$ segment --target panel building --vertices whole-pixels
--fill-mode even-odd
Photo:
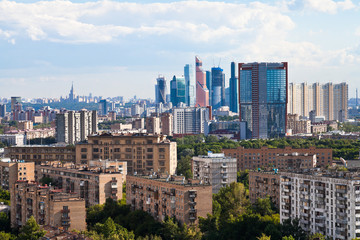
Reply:
[[[240,121],[246,121],[248,124],[248,135],[252,138],[259,138],[264,139],[284,136],[286,132],[287,98],[288,68],[288,64],[285,62],[281,63],[239,63],[239,87],[240,91],[239,100],[239,105],[240,111],[239,113]]]
[[[162,176],[158,175],[142,176],[130,176],[128,175],[126,179],[126,196],[127,204],[131,205],[132,210],[141,210],[146,211],[158,221],[163,221],[167,217],[176,217],[176,219],[182,223],[191,224],[196,224],[198,221],[198,217],[205,217],[212,212],[212,189],[211,185],[202,183],[201,185],[199,180],[185,180],[183,176]]]
[[[224,153],[219,153],[215,154],[209,152],[207,156],[194,156],[192,159],[192,171],[194,179],[198,179],[204,183],[212,185],[212,192],[215,194],[219,192],[220,188],[228,186],[233,182],[237,182],[237,162],[236,158],[225,157]]]
[[[298,84],[294,83],[290,83],[288,89],[289,94],[288,97],[289,100],[288,105],[288,112],[292,114],[297,114],[304,117],[310,118],[311,114],[315,116],[323,116],[327,120],[338,120],[342,122],[347,119],[347,115],[348,89],[348,84],[344,82],[345,83],[336,84],[328,83],[324,84],[316,83],[312,84],[302,83]]]
[[[282,172],[280,179],[280,222],[290,218],[300,220],[300,226],[306,231],[313,233],[319,233],[328,236],[332,239],[354,239],[360,237],[360,233],[359,229],[360,223],[360,176],[359,172],[349,172],[323,171],[317,169],[313,171],[304,173],[288,172]]]
[[[87,164],[92,160],[102,159],[103,160],[109,159],[127,161],[127,173],[132,174],[135,172],[140,173],[149,173],[156,171],[160,173],[175,174],[177,163],[177,155],[176,142],[171,142],[163,135],[155,135],[137,134],[121,135],[104,134],[100,135],[89,136],[88,142],[76,144],[76,160],[78,164]]]
[[[98,125],[97,112],[95,111],[91,111],[83,110],[78,112],[72,111],[56,114],[56,139],[58,143],[74,144],[82,141],[86,140],[88,136],[97,132],[98,128],[97,123]]]
[[[174,124],[173,122],[173,133],[176,134],[197,134],[204,133],[205,127],[206,122],[210,120],[210,112],[209,108],[197,107],[189,107],[185,108],[173,108],[172,111]]]
[[[209,104],[209,90],[207,85],[206,84],[206,75],[202,68],[202,62],[198,56],[195,57],[196,71],[196,107],[207,107]]]

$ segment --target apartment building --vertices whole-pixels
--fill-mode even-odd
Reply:
[[[114,200],[118,200],[122,199],[122,186],[126,179],[127,167],[127,161],[112,161],[104,160],[102,161],[89,161],[89,165],[73,164],[62,164],[59,162],[44,163],[40,165],[36,165],[36,179],[38,182],[41,178],[46,177],[53,179],[53,185],[60,189],[62,189],[69,194],[74,192],[79,193],[79,197],[85,200],[86,207],[105,203],[107,198],[111,198]]]
[[[253,171],[249,171],[249,195],[251,203],[255,203],[258,198],[263,198],[270,197],[271,200],[278,209],[280,209],[280,185],[279,180],[280,182],[280,176],[276,170],[270,171],[266,171],[260,170],[256,171],[252,170]]]
[[[194,179],[198,179],[204,183],[212,185],[212,189],[213,193],[219,193],[220,188],[228,186],[233,182],[236,182],[237,178],[237,158],[226,157],[223,153],[219,153],[215,154],[210,152],[205,156],[194,156],[192,159],[192,170]]]
[[[75,162],[75,146],[70,146],[62,145],[64,146],[56,145],[30,145],[28,146],[15,146],[7,148],[7,157],[13,160],[18,160],[16,159],[24,160],[27,162],[35,162],[35,164],[40,164],[43,162],[50,161]]]
[[[212,186],[208,184],[202,183],[198,180],[191,179],[187,180],[182,176],[162,176],[158,175],[142,176],[132,176],[128,175],[126,182],[127,195],[126,196],[127,202],[134,211],[138,209],[149,212],[157,221],[163,221],[166,216],[174,217],[182,223],[191,224],[196,224],[198,221],[198,217],[206,217],[208,213],[212,213]]]
[[[182,108],[172,108],[173,120],[173,134],[197,134],[204,133],[205,129],[205,123],[211,119],[211,109],[204,107],[186,107]]]
[[[280,176],[280,218],[281,222],[290,218],[296,218],[300,219],[300,226],[305,230],[312,233],[320,233],[335,239],[352,239],[360,237],[360,175],[359,171],[353,172],[320,171],[318,168],[317,170],[299,173],[295,172],[282,172]]]
[[[81,143],[76,145],[76,160],[78,164],[85,164],[94,159],[107,159],[127,161],[127,173],[132,175],[135,171],[139,174],[148,173],[155,171],[168,174],[174,174],[177,166],[177,155],[176,142],[171,142],[163,135],[148,135],[139,133],[137,134],[119,135],[111,134],[106,134],[90,136],[87,143]]]
[[[80,230],[86,230],[86,221],[85,223],[86,216],[85,201],[81,199],[75,194],[61,192],[61,190],[56,190],[48,186],[39,186],[38,183],[20,180],[14,183],[10,196],[11,196],[11,226],[14,228],[19,228],[25,225],[27,220],[33,215],[39,225],[49,225],[55,227],[62,227],[65,231]]]
[[[287,130],[291,129],[293,135],[294,134],[307,134],[311,133],[311,121],[309,120],[300,120],[299,115],[297,114],[288,114],[287,117]]]
[[[274,167],[280,169],[292,167],[297,162],[300,162],[296,159],[302,159],[307,161],[303,163],[303,167],[312,167],[314,155],[316,155],[316,167],[324,167],[332,164],[332,149],[322,148],[317,148],[313,146],[306,149],[296,149],[288,146],[284,148],[269,148],[264,146],[256,150],[252,148],[247,149],[243,147],[239,147],[235,149],[222,149],[226,156],[237,158],[238,164],[237,163],[238,170],[253,169],[261,167],[265,167],[269,166]]]
[[[35,166],[34,162],[25,162],[20,160],[16,160],[4,159],[0,161],[0,176],[1,188],[9,191],[12,185],[10,185],[14,183],[18,180],[34,180],[35,178],[34,171],[35,173]]]
[[[16,146],[23,146],[25,142],[25,135],[23,134],[0,134],[0,142],[5,143],[11,146],[13,145]]]

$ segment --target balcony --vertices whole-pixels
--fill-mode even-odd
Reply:
[[[112,189],[116,188],[117,190],[118,186],[118,185],[113,183],[112,182],[111,187]]]
[[[195,209],[190,208],[189,211],[189,213],[196,213],[198,211]]]
[[[286,185],[291,185],[293,183],[290,181],[282,181],[281,184]]]
[[[324,187],[322,186],[315,186],[315,189],[318,190],[324,190]]]
[[[344,194],[348,191],[346,189],[336,189],[337,194],[338,193],[342,193]]]
[[[195,206],[196,204],[196,202],[194,201],[189,201],[189,205],[191,206]]]
[[[314,224],[318,227],[322,227],[320,228],[324,227],[324,223],[318,222],[317,222]]]
[[[336,222],[341,224],[345,224],[346,225],[347,224],[347,220],[345,219],[336,219]]]

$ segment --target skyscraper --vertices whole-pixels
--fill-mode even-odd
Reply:
[[[189,106],[194,106],[195,102],[194,95],[194,87],[192,81],[193,78],[192,69],[191,65],[187,64],[184,67],[184,74],[186,86],[186,105]]]
[[[205,107],[209,105],[209,91],[206,84],[206,77],[204,72],[202,69],[202,62],[198,56],[195,57],[196,69],[196,106],[199,107]]]
[[[156,102],[157,104],[161,103],[166,104],[166,97],[167,87],[166,80],[164,76],[159,75],[157,79],[157,83],[155,87],[155,92]]]
[[[231,76],[229,80],[229,88],[230,94],[229,103],[230,111],[235,112],[233,113],[238,113],[239,109],[238,111],[238,80],[236,76],[235,75],[235,62],[231,62]]]
[[[74,91],[73,82],[71,88],[69,95],[69,101],[74,102],[76,100],[76,96]]]
[[[183,77],[177,77],[175,75],[170,83],[170,92],[171,96],[170,96],[172,104],[175,108],[181,102],[185,104],[186,102],[186,97],[185,93],[186,91],[186,87],[185,78]]]
[[[246,121],[248,128],[248,135],[252,138],[273,138],[275,137],[284,136],[286,131],[287,99],[288,69],[287,61],[282,63],[239,63],[239,87],[240,91],[239,102],[239,115],[240,121]]]
[[[0,117],[5,117],[6,115],[6,104],[0,104]]]
[[[109,105],[106,99],[102,99],[104,100],[100,100],[99,103],[99,115],[103,115],[103,116],[108,114],[109,106]]]
[[[209,91],[209,103],[213,102],[212,101],[212,84],[211,71],[206,71],[206,85]]]
[[[211,70],[211,78],[212,82],[211,89],[211,105],[213,108],[215,110],[225,105],[225,76],[222,69],[219,67],[213,67]]]

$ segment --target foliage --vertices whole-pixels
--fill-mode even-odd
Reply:
[[[46,233],[46,231],[42,230],[38,224],[36,222],[35,218],[32,216],[31,216],[26,223],[20,230],[20,234],[18,235],[17,240],[37,240],[43,237]]]
[[[253,210],[254,212],[259,214],[262,216],[271,215],[275,213],[273,209],[273,205],[272,202],[269,197],[265,198],[258,198],[253,206]]]
[[[111,125],[116,123],[120,123],[124,124],[127,122],[124,120],[115,120],[113,121],[106,121],[99,123],[98,124],[98,128],[101,129],[105,130],[109,130],[111,129]]]
[[[10,218],[8,214],[4,212],[0,212],[0,231],[10,232],[11,231]]]
[[[10,205],[10,192],[6,190],[2,189],[0,189],[0,202],[2,202],[6,205]]]
[[[191,156],[180,156],[182,157],[178,160],[177,169],[176,171],[178,175],[181,175],[185,176],[186,179],[192,178],[191,161]]]
[[[3,240],[15,240],[16,238],[13,234],[2,231],[0,231],[0,239]]]
[[[39,123],[41,124],[37,124],[32,127],[35,129],[40,129],[47,128],[51,128],[51,123]]]
[[[313,234],[309,236],[309,240],[326,240],[326,237],[323,235],[319,233],[314,233],[316,234]]]
[[[272,238],[270,236],[266,236],[264,233],[259,237],[256,239],[261,240],[269,240]]]
[[[249,189],[249,170],[247,169],[243,171],[238,171],[237,174],[237,182],[241,183],[246,187],[244,188]]]
[[[342,123],[339,129],[340,130],[342,130],[348,133],[351,132],[360,132],[360,126],[358,124],[354,125],[356,124],[346,123]]]
[[[46,138],[40,138],[30,139],[30,144],[33,145],[47,145],[56,143],[56,141],[55,137],[48,137]]]
[[[299,219],[288,219],[284,221],[281,227],[281,231],[284,237],[287,236],[292,236],[294,240],[306,240],[307,238],[306,232],[300,227]]]
[[[161,234],[164,239],[183,240],[194,240],[201,239],[201,233],[193,226],[189,227],[185,224],[181,225],[178,223],[172,218],[168,218],[163,224],[163,228]]]
[[[54,183],[54,180],[50,177],[48,177],[44,176],[44,177],[39,180],[39,181],[43,186],[45,185],[49,185]]]
[[[105,222],[104,224],[100,223],[97,223],[94,227],[95,230],[98,236],[97,237],[95,233],[92,237],[96,239],[99,235],[100,239],[106,239],[117,240],[115,239],[124,240],[134,240],[135,236],[133,232],[130,232],[125,228],[116,223],[109,217]]]
[[[281,239],[284,240],[295,240],[293,236],[289,235],[291,236],[285,236]]]

